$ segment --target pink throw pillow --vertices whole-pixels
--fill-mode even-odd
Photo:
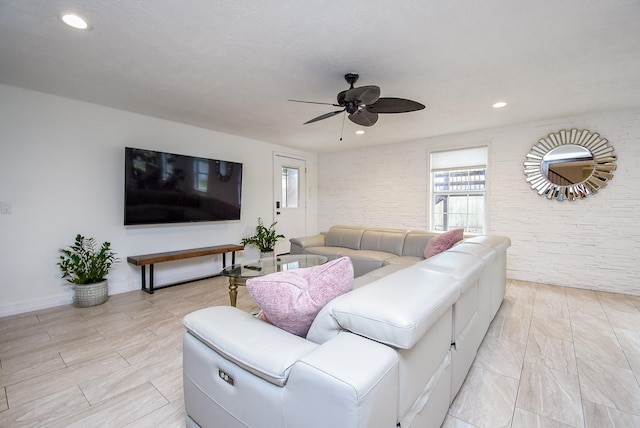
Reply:
[[[442,234],[438,236],[431,238],[428,242],[425,249],[424,256],[426,258],[433,256],[449,249],[458,242],[462,240],[463,236],[463,229],[453,229]]]
[[[288,332],[304,337],[307,333],[318,312],[330,301],[336,297],[352,290],[354,275],[352,261],[347,257],[343,257],[318,266],[284,271],[249,279],[246,284],[248,290],[262,310],[258,317]]]

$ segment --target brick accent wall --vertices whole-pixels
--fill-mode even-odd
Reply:
[[[429,155],[431,151],[487,145],[489,149],[488,182],[488,233],[507,235],[513,240],[508,255],[508,274],[509,278],[573,287],[640,295],[640,164],[640,108],[549,120],[395,144],[319,155],[319,229],[324,230],[335,224],[427,229],[429,222]],[[589,129],[607,138],[618,156],[617,167],[612,181],[596,195],[578,202],[548,200],[531,189],[524,179],[523,164],[526,155],[534,144],[549,133],[571,128]]]

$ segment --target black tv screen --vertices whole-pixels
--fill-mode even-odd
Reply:
[[[243,167],[242,163],[188,156],[126,147],[125,152],[125,184],[124,225],[133,225],[240,220],[241,207],[242,175]]]

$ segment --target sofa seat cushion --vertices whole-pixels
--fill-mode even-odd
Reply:
[[[385,265],[399,265],[408,266],[419,262],[424,260],[424,257],[420,256],[396,256],[387,259],[384,261]]]
[[[343,257],[318,266],[284,271],[249,279],[246,284],[248,290],[262,309],[261,318],[288,332],[301,336],[305,336],[318,312],[330,301],[336,297],[353,289],[353,267],[349,258]]]
[[[343,256],[349,257],[352,261],[354,266],[354,272],[356,278],[383,266],[386,259],[388,259],[397,256],[394,254],[381,251],[369,250],[349,250],[340,254]]]
[[[325,256],[329,260],[334,260],[338,258],[343,256],[347,252],[352,250],[343,247],[323,246],[315,246],[313,247],[308,247],[303,249],[302,254],[309,254]]]

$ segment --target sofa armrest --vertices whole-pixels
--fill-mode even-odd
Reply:
[[[396,426],[399,385],[398,353],[384,345],[348,332],[342,332],[302,358],[293,367],[286,387],[287,405],[284,409],[286,426],[296,427],[369,428]]]
[[[318,246],[325,246],[325,233],[321,233],[316,235],[311,236],[294,238],[290,238],[291,247],[290,254],[301,254],[303,249],[307,247]]]
[[[255,375],[279,386],[283,386],[294,363],[318,347],[318,345],[282,330],[250,315],[234,307],[226,306],[218,306],[195,311],[184,318],[183,323],[189,333],[222,356]]]

